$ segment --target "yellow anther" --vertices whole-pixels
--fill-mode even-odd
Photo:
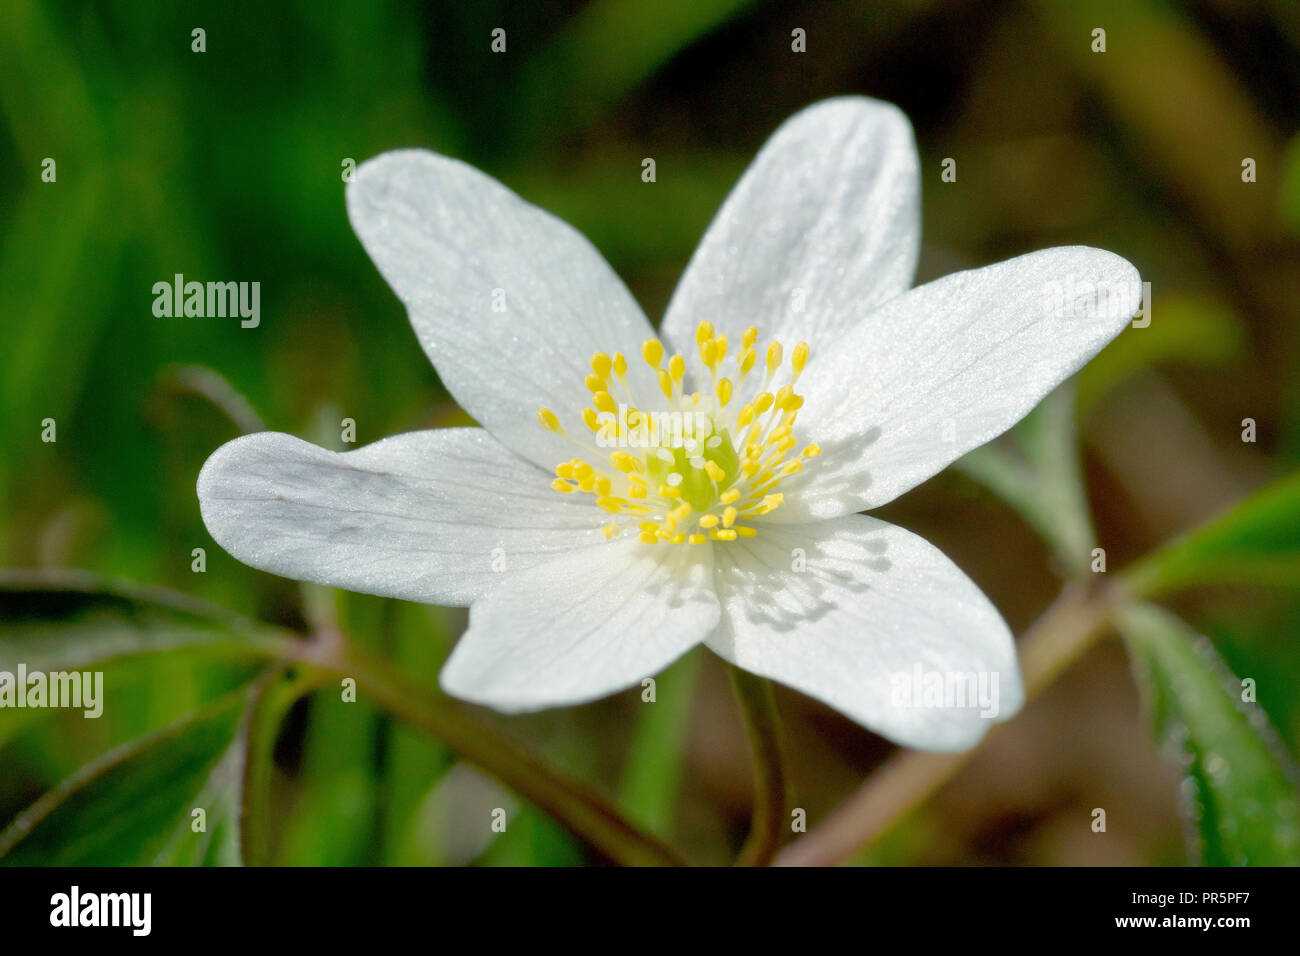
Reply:
[[[617,523],[612,522],[602,527],[602,531],[606,540],[609,540],[616,536],[619,530]]]
[[[740,537],[752,538],[755,537],[757,533],[757,529],[751,526],[738,526],[733,529]]]
[[[610,462],[619,470],[626,473],[636,472],[642,470],[644,466],[639,458],[623,451],[616,451],[610,455]]]
[[[622,512],[624,502],[617,498],[602,496],[597,498],[596,505],[606,511],[612,514],[618,514]]]
[[[669,372],[674,383],[679,383],[683,380],[685,372],[685,359],[679,354],[674,354],[669,361]]]
[[[695,337],[697,344],[701,344],[712,339],[714,335],[714,328],[711,322],[706,320],[700,322],[697,327]]]
[[[655,338],[651,338],[643,341],[641,348],[641,353],[644,361],[653,368],[657,368],[664,354],[664,348],[661,342]]]
[[[706,535],[701,533],[694,533],[689,535],[687,540],[691,544],[696,545],[705,543],[708,540]]]
[[[658,489],[658,493],[662,498],[675,499],[679,498],[681,494],[680,490],[667,484],[661,484]]]
[[[802,457],[813,457],[821,454],[821,448],[815,443],[811,443],[805,447],[801,453]]]
[[[637,524],[638,530],[652,532],[656,532],[659,526],[656,522],[650,521],[642,521]]]
[[[699,518],[699,526],[708,529],[716,527],[719,522],[719,517],[710,513]]]
[[[711,532],[710,536],[719,541],[735,541],[737,537],[737,532],[733,529],[722,529]]]
[[[742,352],[739,359],[739,367],[742,377],[751,371],[756,361],[756,350],[748,345]]]
[[[714,340],[714,354],[718,363],[725,361],[728,349],[728,338],[725,334],[716,336]]]
[[[571,460],[571,464],[574,475],[577,479],[582,479],[592,475],[594,470],[592,466],[584,460],[575,458]]]
[[[607,387],[605,379],[595,374],[589,374],[584,378],[584,383],[588,389],[593,393],[604,391]]]
[[[555,468],[556,476],[562,479],[572,479],[574,476],[572,463],[559,463]]]
[[[738,513],[736,508],[729,506],[723,510],[722,523],[724,527],[729,528],[733,525]]]
[[[548,408],[543,407],[538,410],[537,417],[539,424],[547,430],[556,433],[563,433],[563,429],[556,414]]]
[[[642,499],[648,497],[648,492],[645,486],[634,484],[629,487],[627,494],[629,498]]]
[[[722,504],[730,504],[736,501],[740,498],[741,494],[740,489],[732,488],[722,494],[719,499]]]
[[[599,416],[595,409],[589,407],[582,410],[582,418],[585,425],[592,431],[597,431],[601,428],[600,423]]]
[[[768,347],[766,355],[766,365],[769,373],[775,372],[776,368],[780,366],[783,355],[783,349],[780,343],[774,341]]]
[[[552,488],[558,492],[565,494],[571,493],[575,490],[575,486],[567,482],[560,478],[556,478],[551,484]]]
[[[711,479],[716,483],[720,483],[724,481],[726,477],[726,471],[714,461],[708,460],[705,464],[705,470]]]
[[[740,410],[737,417],[737,427],[742,428],[748,425],[753,421],[755,410],[753,404],[747,403]]]
[[[796,394],[790,393],[781,398],[778,407],[787,414],[796,412],[804,405],[804,398]]]
[[[716,392],[717,398],[720,406],[724,407],[729,404],[733,394],[734,386],[729,378],[723,378],[718,381]]]
[[[668,371],[662,368],[658,370],[658,380],[661,391],[665,397],[671,400],[673,397],[673,381]]]
[[[657,534],[643,531],[638,536],[638,540],[647,544],[656,544],[658,540]]]
[[[701,361],[705,366],[711,369],[715,368],[717,364],[716,351],[716,342],[713,340],[705,340],[698,345]]]
[[[598,495],[605,496],[611,495],[612,487],[611,480],[606,477],[599,477],[595,484],[595,490]]]
[[[796,381],[804,369],[808,360],[810,351],[809,345],[805,342],[799,342],[795,347],[792,354],[791,361],[793,372],[792,378]]]
[[[778,442],[782,439],[791,434],[791,428],[787,425],[783,425],[771,431],[766,440],[767,443],[774,443]]]
[[[612,414],[617,410],[617,404],[611,395],[606,391],[599,391],[594,394],[592,398],[593,404],[599,411]]]
[[[627,362],[625,356],[620,352],[616,352],[613,361],[613,372],[615,376],[621,380],[625,377],[627,370]]]
[[[758,330],[755,326],[751,325],[744,332],[742,336],[742,348],[748,348],[753,346],[757,339],[758,335]]]
[[[772,394],[768,392],[761,392],[755,399],[753,404],[757,414],[764,414],[771,408],[774,401]]]
[[[601,352],[597,352],[591,356],[590,364],[593,372],[602,379],[608,379],[612,370],[612,359],[607,353]]]
[[[786,476],[800,472],[803,468],[802,462],[797,459],[789,462],[784,466],[781,472],[781,476]]]
[[[679,521],[683,520],[689,516],[692,510],[689,503],[683,502],[668,513],[667,517],[675,521]]]

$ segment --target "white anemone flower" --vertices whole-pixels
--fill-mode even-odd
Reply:
[[[278,575],[416,602],[470,606],[469,625],[440,674],[450,694],[509,713],[578,704],[639,684],[700,643],[738,667],[797,689],[900,744],[934,751],[964,749],[1019,708],[1023,695],[1012,636],[994,606],[962,571],[923,538],[860,512],[885,504],[1009,428],[1125,328],[1133,310],[1096,308],[1099,292],[1136,289],[1138,274],[1126,260],[1090,247],[1055,247],[909,289],[919,251],[919,167],[911,126],[897,107],[848,96],[816,103],[785,122],[767,142],[717,214],[673,295],[658,335],[600,253],[574,229],[463,162],[420,150],[390,151],[361,165],[347,191],[347,209],[357,236],[407,309],[420,343],[452,396],[483,427],[419,430],[339,454],[277,432],[248,435],[222,446],[206,463],[197,482],[203,518],[215,541],[246,564]],[[977,677],[997,693],[993,709],[933,688]]]

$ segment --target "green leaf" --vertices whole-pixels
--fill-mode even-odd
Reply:
[[[117,748],[81,769],[26,809],[0,835],[0,862],[9,865],[147,865],[157,862],[237,862],[238,764],[242,766],[242,752],[234,741],[246,690],[229,695],[167,727]],[[196,808],[205,809],[207,833],[187,835]]]
[[[1212,521],[1186,534],[1138,562],[1123,574],[1128,589],[1143,597],[1152,597],[1199,584],[1229,583],[1300,587],[1300,471],[1272,484],[1240,502]]]
[[[1300,798],[1295,773],[1258,703],[1241,701],[1244,686],[1232,677],[1208,640],[1193,633],[1179,618],[1153,605],[1136,605],[1118,612],[1117,623],[1126,638],[1157,737],[1165,743],[1186,774],[1184,801],[1198,831],[1201,862],[1211,865],[1300,865]],[[1260,683],[1259,692],[1267,696],[1268,685]]]
[[[156,865],[183,866],[241,866],[241,837],[240,822],[243,781],[248,754],[247,737],[237,734],[208,775],[188,814],[183,815],[171,838],[152,862]],[[200,807],[204,812],[203,828],[196,833],[194,810]]]
[[[1038,533],[1069,572],[1086,573],[1095,541],[1086,493],[1082,480],[1077,443],[1074,384],[1067,383],[1046,398],[1000,442],[991,442],[966,454],[953,465],[956,469],[986,487],[1014,509]]]
[[[251,622],[180,593],[115,581],[84,572],[37,572],[0,570],[0,670],[14,671],[21,661],[30,672],[80,668],[126,656],[203,646],[255,657],[274,657],[290,648],[292,641],[266,626]]]

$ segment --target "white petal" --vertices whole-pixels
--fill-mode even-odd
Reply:
[[[456,428],[401,434],[348,453],[334,453],[285,434],[259,433],[228,442],[207,459],[197,482],[203,520],[215,540],[233,556],[250,566],[291,578],[425,603],[462,605],[507,578],[554,555],[601,541],[599,511],[564,499],[550,488],[545,473],[512,454],[480,428]]]
[[[938,550],[911,532],[865,516],[854,515],[804,526],[763,527],[757,536],[717,548],[715,580],[724,613],[717,632],[706,642],[713,650],[742,668],[787,685],[820,700],[868,728],[903,745],[928,750],[960,750],[973,745],[994,721],[1009,718],[1019,707],[1023,697],[1013,640],[1001,617],[975,584]],[[901,696],[920,672],[921,682],[946,680],[975,690],[969,698]],[[978,681],[983,680],[985,706],[955,706],[980,700]]]
[[[967,452],[995,438],[1025,416],[1043,398],[1088,361],[1127,326],[1140,300],[1140,278],[1132,265],[1115,254],[1085,247],[1061,247],[1034,253],[979,269],[954,274],[913,290],[879,308],[836,347],[812,359],[799,386],[807,401],[798,421],[800,438],[817,442],[824,451],[804,472],[782,483],[786,503],[771,516],[774,521],[789,522],[833,517],[882,505],[930,477]],[[1099,310],[1093,296],[1103,289]]]
[[[464,409],[512,450],[548,469],[571,456],[570,446],[538,426],[534,413],[542,406],[551,407],[569,427],[582,428],[577,415],[591,400],[583,383],[593,351],[624,351],[635,374],[641,341],[654,334],[639,307],[598,251],[571,226],[525,201],[497,181],[463,163],[423,150],[389,152],[363,163],[347,190],[348,212],[355,231],[378,268],[406,306],[418,338],[450,393]],[[506,312],[493,309],[503,301]]]
[[[747,326],[755,324],[763,336],[778,336],[788,349],[801,339],[810,342],[813,353],[867,315],[872,307],[905,291],[912,283],[920,239],[918,159],[909,121],[895,106],[863,97],[842,97],[819,102],[789,118],[768,140],[721,208],[692,259],[668,307],[663,333],[690,356],[695,325],[706,318],[736,343]]]
[[[634,685],[658,672],[705,637],[718,622],[718,603],[711,584],[711,546],[647,546],[630,537],[574,552],[524,573],[472,604],[470,625],[442,671],[440,681],[446,692],[508,713],[590,701]]]

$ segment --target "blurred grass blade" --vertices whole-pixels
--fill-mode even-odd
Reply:
[[[1229,248],[1247,249],[1268,236],[1275,220],[1273,197],[1265,190],[1242,190],[1240,178],[1224,172],[1239,169],[1242,156],[1255,157],[1261,169],[1277,169],[1278,137],[1256,106],[1242,82],[1189,13],[1164,0],[1129,0],[1121,5],[1104,0],[1035,0],[1031,5],[1045,37],[1096,91],[1104,105],[1132,140],[1128,147],[1141,162],[1182,194],[1196,197],[1186,210]],[[1094,54],[1087,40],[1096,27],[1105,27],[1111,39],[1104,55]],[[1171,97],[1167,77],[1178,76],[1178,94]]]
[[[200,857],[233,862],[231,839],[237,812],[228,802],[238,796],[238,786],[217,773],[227,758],[239,723],[244,690],[226,696],[170,726],[119,747],[86,766],[32,804],[0,834],[0,863],[7,865],[148,865],[160,860],[198,862]],[[189,828],[193,810],[201,806],[207,815],[208,838],[204,843],[178,839],[179,827]],[[206,807],[200,800],[214,801]]]
[[[268,865],[271,861],[272,782],[275,746],[285,720],[294,704],[326,681],[325,675],[308,669],[290,669],[283,667],[271,667],[251,691],[240,739],[244,753],[239,798],[242,812],[237,816],[242,862],[251,866]]]
[[[518,125],[534,136],[555,136],[590,125],[609,106],[651,76],[673,56],[750,7],[752,0],[701,0],[679,5],[647,4],[634,0],[595,0],[574,16],[548,46],[528,60],[519,88]]]
[[[642,715],[629,748],[621,783],[619,804],[627,817],[661,838],[670,838],[673,831],[684,763],[689,721],[697,695],[694,691],[699,671],[701,657],[698,651],[685,656],[656,678],[656,700],[652,703],[644,703]]]
[[[1300,865],[1300,798],[1295,773],[1258,703],[1238,702],[1243,693],[1210,644],[1173,615],[1152,605],[1137,605],[1118,612],[1117,623],[1126,638],[1157,736],[1171,749],[1186,774],[1184,797],[1199,834],[1200,862],[1210,865]],[[1267,684],[1257,688],[1266,698],[1270,690]]]
[[[293,642],[268,628],[178,592],[117,581],[86,572],[0,571],[0,670],[14,671],[20,661],[30,670],[54,670],[85,667],[121,657],[204,646],[257,657],[272,657],[283,653]]]
[[[1143,597],[1153,597],[1190,586],[1209,583],[1229,583],[1300,587],[1300,471],[1272,484],[1232,507],[1225,513],[1149,555],[1124,573],[1126,584],[1133,593]]]

